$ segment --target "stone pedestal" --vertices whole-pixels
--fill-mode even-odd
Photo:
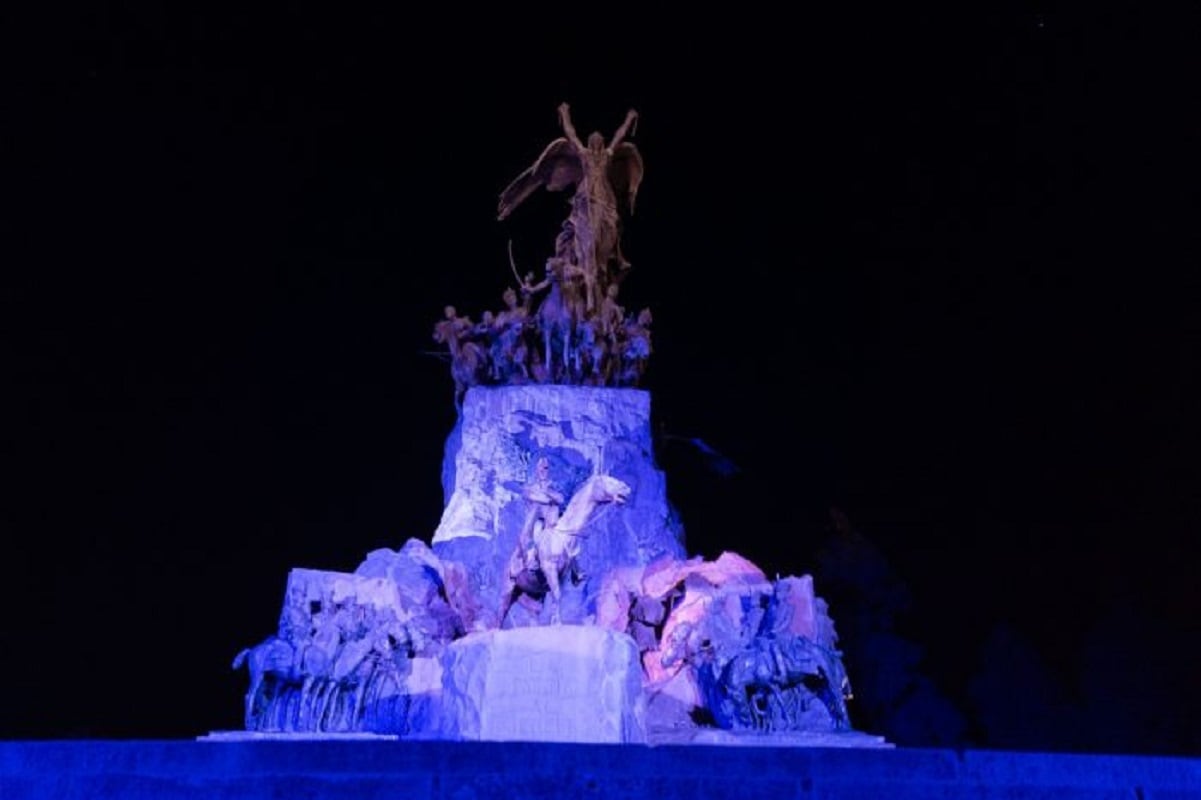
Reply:
[[[473,634],[451,643],[443,657],[442,711],[446,728],[440,733],[448,738],[472,740],[601,743],[644,743],[646,739],[641,670],[636,646],[631,637],[594,627],[558,625]]]

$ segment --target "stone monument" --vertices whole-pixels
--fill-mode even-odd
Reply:
[[[645,171],[642,156],[631,140],[639,116],[632,109],[608,142],[599,132],[580,140],[566,103],[558,108],[561,133],[499,196],[501,221],[537,190],[570,191],[567,213],[550,250],[542,280],[516,274],[499,311],[483,311],[478,324],[448,305],[432,334],[449,355],[458,419],[447,439],[442,469],[445,509],[428,545],[419,539],[369,553],[354,573],[292,569],[277,632],[233,661],[249,670],[244,727],[252,734],[392,735],[401,738],[648,743],[670,742],[741,743],[759,741],[887,747],[881,739],[853,731],[846,706],[850,691],[828,609],[807,575],[770,580],[758,567],[731,551],[710,562],[687,554],[682,523],[667,497],[667,479],[654,460],[650,394],[639,386],[652,350],[650,309],[630,313],[618,303],[620,287],[632,270],[619,241]]]

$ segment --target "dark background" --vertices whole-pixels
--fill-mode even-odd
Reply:
[[[655,351],[646,380],[661,435],[656,451],[695,554],[737,550],[774,575],[814,573],[847,648],[856,725],[904,744],[1197,753],[1199,479],[1198,110],[1196,21],[1120,13],[1085,16],[1034,5],[1009,9],[799,10],[795,18],[727,12],[655,20],[606,7],[519,19],[463,9],[373,16],[293,8],[229,15],[125,8],[9,22],[3,97],[4,262],[6,529],[5,737],[186,737],[239,726],[245,675],[229,669],[234,653],[273,632],[290,567],[352,570],[369,550],[431,536],[440,516],[442,443],[454,424],[451,377],[430,336],[445,303],[478,318],[512,281],[505,246],[531,271],[548,256],[566,198],[542,193],[502,224],[494,220],[498,192],[558,134],[555,106],[569,100],[579,130],[612,133],[630,106],[642,113],[635,138],[648,169],[624,248],[634,265],[621,301],[653,309]],[[821,571],[843,514],[859,538],[860,584]],[[882,582],[904,603],[862,615],[852,605]],[[866,673],[892,662],[921,692],[880,685]],[[739,468],[726,475],[686,440],[696,436]]]

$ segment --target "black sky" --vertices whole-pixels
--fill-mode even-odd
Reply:
[[[634,267],[621,299],[653,310],[655,351],[647,378],[657,422],[670,437],[700,437],[742,468],[733,478],[716,474],[678,438],[662,439],[658,453],[694,553],[742,552],[770,573],[808,573],[837,507],[884,553],[916,598],[905,633],[926,648],[925,670],[962,702],[989,632],[1004,623],[1027,640],[1073,697],[1086,690],[1087,645],[1108,621],[1130,613],[1140,632],[1112,630],[1114,648],[1140,647],[1152,704],[1175,692],[1168,716],[1201,712],[1201,692],[1163,676],[1195,673],[1198,658],[1195,538],[1199,530],[1198,144],[1196,21],[1095,14],[1087,18],[1031,5],[994,14],[970,11],[811,12],[795,21],[744,14],[657,21],[618,14],[518,20],[447,11],[441,19],[291,10],[233,16],[123,9],[11,25],[0,141],[9,211],[4,213],[9,482],[4,514],[11,593],[4,683],[19,694],[0,736],[184,736],[237,726],[243,677],[228,670],[234,652],[272,632],[290,567],[352,570],[369,550],[431,535],[441,511],[441,447],[454,422],[450,376],[429,335],[444,303],[478,317],[510,282],[506,242],[530,270],[548,255],[564,198],[542,195],[503,224],[495,221],[496,194],[557,135],[555,106],[569,100],[579,128],[611,133],[630,106],[642,113],[635,138],[648,167],[625,247]],[[1187,752],[1198,740],[1156,743]]]

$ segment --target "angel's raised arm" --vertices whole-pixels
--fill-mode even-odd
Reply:
[[[561,125],[568,140],[577,148],[581,151],[585,149],[583,144],[579,138],[570,118],[570,111],[568,103],[564,102],[559,105],[558,109]]]
[[[631,108],[627,113],[625,120],[616,132],[609,146],[611,148],[615,147],[620,144],[631,130],[638,117],[638,113]]]

